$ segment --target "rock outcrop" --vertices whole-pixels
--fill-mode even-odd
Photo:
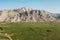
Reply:
[[[44,10],[34,10],[31,8],[19,8],[21,9],[8,10],[0,10],[0,22],[37,22],[50,21],[56,21],[56,20],[55,16],[48,12]]]

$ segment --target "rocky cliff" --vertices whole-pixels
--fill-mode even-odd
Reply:
[[[56,21],[56,20],[55,16],[51,14],[51,13],[44,10],[34,10],[31,8],[22,8],[18,9],[8,10],[0,10],[0,22],[37,22],[50,21]]]

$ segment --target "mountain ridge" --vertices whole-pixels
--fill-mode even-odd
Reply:
[[[56,20],[55,16],[51,13],[44,10],[33,9],[31,8],[24,8],[26,7],[17,9],[9,10],[5,10],[1,11],[0,9],[0,22],[38,22],[49,21],[53,21],[51,22],[55,21],[56,21]]]

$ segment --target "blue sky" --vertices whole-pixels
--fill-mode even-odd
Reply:
[[[44,10],[54,13],[60,13],[60,0],[0,0],[0,9],[10,9],[19,8],[26,7],[30,7],[34,9]]]

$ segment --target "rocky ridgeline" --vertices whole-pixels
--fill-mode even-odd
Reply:
[[[54,15],[44,10],[34,10],[31,8],[19,8],[21,9],[8,10],[0,10],[0,22],[41,22],[48,21],[46,22],[51,21],[51,22],[56,21],[56,19]]]

